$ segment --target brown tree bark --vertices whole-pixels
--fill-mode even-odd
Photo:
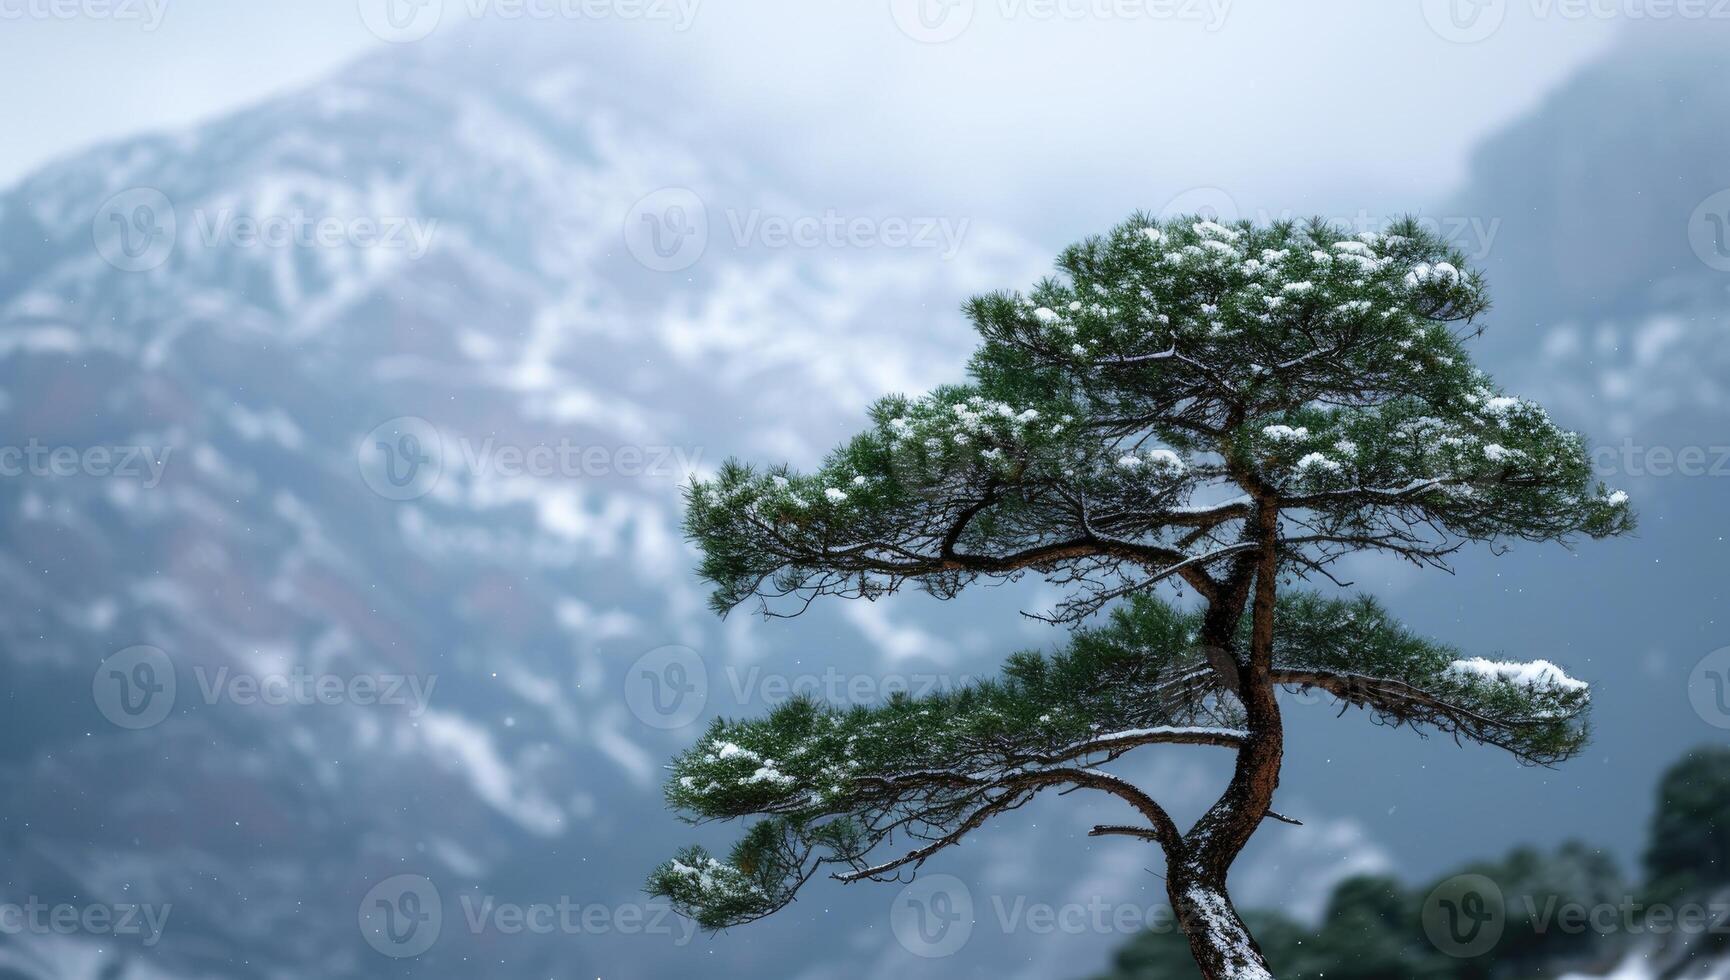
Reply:
[[[1228,869],[1270,811],[1283,760],[1283,725],[1271,672],[1278,559],[1278,514],[1275,504],[1264,500],[1245,536],[1254,538],[1260,547],[1235,569],[1204,619],[1203,641],[1236,663],[1236,689],[1245,712],[1247,739],[1239,751],[1232,779],[1219,799],[1186,835],[1182,854],[1168,854],[1168,896],[1198,965],[1207,980],[1260,980],[1273,978],[1260,949],[1238,915],[1225,889]],[[1236,631],[1246,600],[1251,607],[1251,643],[1247,651],[1237,649]]]

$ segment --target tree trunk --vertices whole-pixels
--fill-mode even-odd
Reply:
[[[1236,689],[1246,717],[1247,741],[1239,749],[1233,778],[1220,798],[1186,835],[1186,852],[1181,860],[1168,860],[1168,895],[1205,980],[1273,980],[1259,947],[1235,910],[1225,888],[1226,875],[1233,861],[1266,817],[1279,781],[1283,752],[1283,725],[1271,672],[1277,573],[1277,511],[1264,504],[1256,522],[1246,529],[1245,537],[1261,544],[1252,564],[1245,563],[1233,576],[1230,594],[1212,605],[1204,622],[1204,643],[1230,651],[1237,664]],[[1252,628],[1249,650],[1232,651],[1244,600],[1251,599]]]
[[[1204,980],[1274,980],[1261,951],[1237,913],[1222,882],[1211,882],[1201,873],[1168,867],[1168,896]]]

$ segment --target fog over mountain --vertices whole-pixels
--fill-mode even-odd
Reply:
[[[824,978],[1081,974],[1103,962],[1114,938],[1005,925],[1026,903],[1153,905],[1164,895],[1145,847],[1086,839],[1092,808],[1034,806],[933,868],[974,883],[976,938],[950,960],[922,961],[894,941],[892,886],[818,884],[777,919],[709,938],[647,902],[642,876],[677,846],[720,833],[682,826],[661,805],[659,767],[714,715],[747,713],[782,695],[766,678],[821,684],[847,698],[992,672],[1011,649],[1060,642],[1062,633],[1016,614],[1052,597],[1036,582],[941,604],[915,594],[777,621],[711,615],[679,530],[680,482],[731,455],[809,464],[857,427],[872,396],[958,378],[972,342],[956,307],[970,292],[1031,285],[1059,245],[1006,226],[796,198],[752,144],[716,127],[676,64],[603,32],[580,41],[474,29],[365,58],[326,82],[189,130],[110,144],[55,163],[0,195],[0,443],[45,449],[0,483],[0,794],[0,878],[10,896],[171,907],[158,943],[0,935],[0,978],[633,976],[754,975]],[[1621,472],[1606,477],[1641,495],[1646,530],[1588,564],[1558,550],[1468,559],[1454,580],[1368,563],[1354,573],[1415,623],[1479,651],[1551,657],[1599,683],[1597,749],[1556,773],[1519,770],[1445,743],[1378,731],[1319,704],[1292,723],[1293,761],[1282,788],[1306,826],[1271,828],[1233,879],[1242,901],[1312,912],[1335,880],[1354,871],[1443,867],[1461,847],[1518,842],[1528,828],[1465,826],[1487,807],[1554,816],[1558,831],[1614,838],[1645,820],[1645,793],[1623,794],[1614,773],[1633,730],[1655,765],[1711,731],[1688,706],[1687,671],[1714,646],[1726,564],[1721,527],[1706,523],[1724,483]],[[1418,206],[1502,221],[1485,259],[1498,300],[1486,366],[1600,438],[1682,447],[1724,432],[1725,276],[1702,202],[1730,183],[1722,104],[1723,45],[1672,36],[1623,45],[1481,148],[1465,190]],[[369,945],[360,924],[374,886],[401,874],[424,876],[443,900],[438,941],[415,958],[393,959]],[[236,677],[396,677],[394,704],[255,703],[226,683]],[[138,731],[116,724],[107,658],[141,644],[161,650],[169,674],[122,670],[123,683],[173,681],[171,713]],[[1213,763],[1176,749],[1127,768],[1186,814],[1212,795]],[[561,901],[602,911],[576,931],[509,930],[488,909]],[[682,726],[658,713],[669,656],[707,680]],[[116,447],[59,475],[46,447]]]
[[[1624,437],[1656,420],[1682,424],[1720,420],[1724,407],[1717,382],[1727,366],[1722,316],[1730,296],[1730,224],[1730,135],[1712,121],[1730,111],[1730,94],[1720,82],[1727,63],[1724,43],[1730,34],[1719,22],[1689,23],[1630,32],[1606,56],[1550,95],[1537,111],[1486,141],[1473,156],[1471,182],[1449,207],[1499,223],[1499,241],[1487,250],[1486,265],[1498,286],[1495,321],[1506,326],[1486,337],[1489,350],[1512,359],[1539,352],[1543,366],[1534,372],[1564,393],[1570,388],[1587,398],[1578,409],[1596,413]]]

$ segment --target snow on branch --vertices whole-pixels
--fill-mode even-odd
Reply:
[[[1366,708],[1382,723],[1432,729],[1460,738],[1503,748],[1525,762],[1548,765],[1567,759],[1585,743],[1589,687],[1546,660],[1517,663],[1464,657],[1452,648],[1418,637],[1397,623],[1373,599],[1337,600],[1299,592],[1283,598],[1279,605],[1280,630],[1275,646],[1273,681],[1290,687],[1322,689],[1341,702]]]
[[[1098,408],[1134,402],[1141,412],[1163,416],[1175,429],[1200,434],[1221,434],[1241,408],[1252,416],[1309,402],[1358,403],[1425,393],[1463,371],[1466,361],[1448,324],[1474,319],[1488,307],[1482,280],[1449,245],[1411,221],[1398,223],[1388,234],[1357,233],[1322,222],[1224,225],[1190,218],[1160,221],[1138,214],[1104,235],[1075,244],[1058,258],[1061,275],[1045,280],[1027,294],[997,293],[975,298],[967,312],[987,344],[977,362],[983,367],[1036,365],[1064,375]]]
[[[1594,478],[1583,438],[1556,425],[1538,405],[1501,394],[1481,379],[1448,394],[1447,401],[1397,400],[1371,407],[1307,407],[1281,414],[1282,422],[1266,424],[1252,439],[1262,470],[1279,489],[1283,509],[1311,512],[1309,526],[1321,533],[1368,526],[1421,543],[1428,533],[1468,540],[1564,540],[1576,533],[1598,538],[1622,533],[1633,527],[1627,494],[1607,489]],[[1346,540],[1342,543],[1381,547],[1367,542]]]
[[[1242,517],[1247,508],[1236,503],[1198,509],[1190,504],[1196,488],[1219,477],[1218,467],[1140,438],[1117,437],[1083,425],[1069,405],[1048,398],[1037,406],[986,397],[973,387],[952,387],[921,399],[887,398],[874,409],[875,427],[833,454],[816,473],[756,469],[729,461],[712,480],[696,482],[688,491],[687,531],[703,548],[702,574],[717,585],[712,604],[723,612],[747,599],[794,599],[795,608],[822,594],[875,598],[912,582],[945,597],[981,577],[1006,579],[1033,572],[1071,574],[1079,592],[1105,593],[1128,582],[1144,582],[1147,573],[1178,578],[1206,592],[1209,563],[1232,552],[1218,548],[1210,531]]]
[[[1450,664],[1449,671],[1461,677],[1467,684],[1480,682],[1498,685],[1509,685],[1536,690],[1573,692],[1586,690],[1588,684],[1568,676],[1561,668],[1546,660],[1522,662],[1494,661],[1478,657],[1456,660]]]

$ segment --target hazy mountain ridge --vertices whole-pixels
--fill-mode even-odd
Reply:
[[[1601,440],[1650,442],[1653,429],[1663,427],[1671,440],[1704,438],[1726,407],[1720,383],[1730,363],[1725,317],[1730,298],[1730,244],[1722,232],[1730,218],[1730,134],[1710,122],[1730,112],[1730,92],[1721,84],[1730,32],[1719,20],[1650,23],[1626,32],[1609,52],[1553,91],[1533,113],[1484,141],[1473,156],[1470,182],[1449,207],[1498,224],[1498,240],[1485,259],[1496,302],[1485,344],[1493,358],[1519,365],[1523,392],[1549,398],[1580,421],[1595,421]]]
[[[1657,309],[1713,303],[1721,308],[1726,294],[1723,272],[1705,265],[1690,244],[1690,227],[1690,214],[1709,196],[1730,187],[1730,136],[1709,122],[1730,111],[1730,95],[1721,84],[1730,30],[1717,21],[1655,23],[1623,34],[1608,53],[1564,82],[1528,115],[1485,140],[1472,154],[1467,186],[1450,205],[1461,213],[1499,221],[1501,249],[1490,249],[1499,315],[1523,326],[1531,318],[1640,316]]]
[[[966,334],[920,339],[921,289],[953,304],[951,274],[918,254],[864,254],[842,280],[825,258],[715,245],[703,263],[679,275],[643,268],[620,234],[633,201],[675,181],[722,202],[752,195],[662,130],[633,118],[593,50],[549,46],[500,70],[479,53],[434,44],[363,61],[330,82],[183,133],[126,140],[61,162],[0,196],[0,385],[6,429],[45,445],[147,447],[161,479],[17,479],[0,482],[0,577],[11,598],[0,628],[8,691],[34,693],[3,722],[17,737],[0,773],[8,808],[8,893],[174,903],[174,927],[146,958],[119,947],[131,978],[149,962],[178,974],[374,976],[391,964],[361,944],[354,913],[370,883],[403,870],[537,900],[562,893],[607,904],[642,902],[637,882],[673,843],[623,835],[644,816],[663,821],[655,768],[684,735],[653,730],[630,715],[620,687],[633,658],[664,643],[692,644],[718,663],[725,648],[678,535],[678,483],[753,443],[718,406],[802,399],[772,450],[810,453],[842,410],[857,413],[860,390],[942,369],[935,349],[958,361]],[[400,673],[437,682],[423,716],[403,710],[203,704],[198,686],[223,671],[265,674],[295,667],[337,675]],[[91,705],[91,678],[103,656],[141,642],[167,650],[180,682],[175,716],[147,733],[116,730]],[[399,503],[369,492],[355,454],[369,428],[402,415],[427,419],[445,438],[444,476],[425,496]],[[875,352],[848,378],[834,357],[771,392],[755,380],[788,365],[759,357],[749,341],[693,341],[689,318],[717,316],[807,331],[786,357],[832,343]],[[247,244],[233,221],[304,216],[419,224],[426,248]],[[104,203],[120,195],[124,223],[144,191],[168,201],[172,249],[143,271],[118,270]],[[497,943],[500,975],[627,959],[650,971],[640,939]],[[566,444],[604,449],[600,472],[515,474],[499,451]],[[72,975],[109,968],[61,941],[26,935],[3,946]],[[470,975],[475,938],[457,934],[416,964],[416,975]],[[875,308],[904,324],[908,342],[889,352],[851,325]],[[601,879],[579,873],[592,844],[620,846]],[[1018,245],[1001,237],[974,271],[1014,258]],[[644,477],[620,448],[638,449],[660,471]]]

